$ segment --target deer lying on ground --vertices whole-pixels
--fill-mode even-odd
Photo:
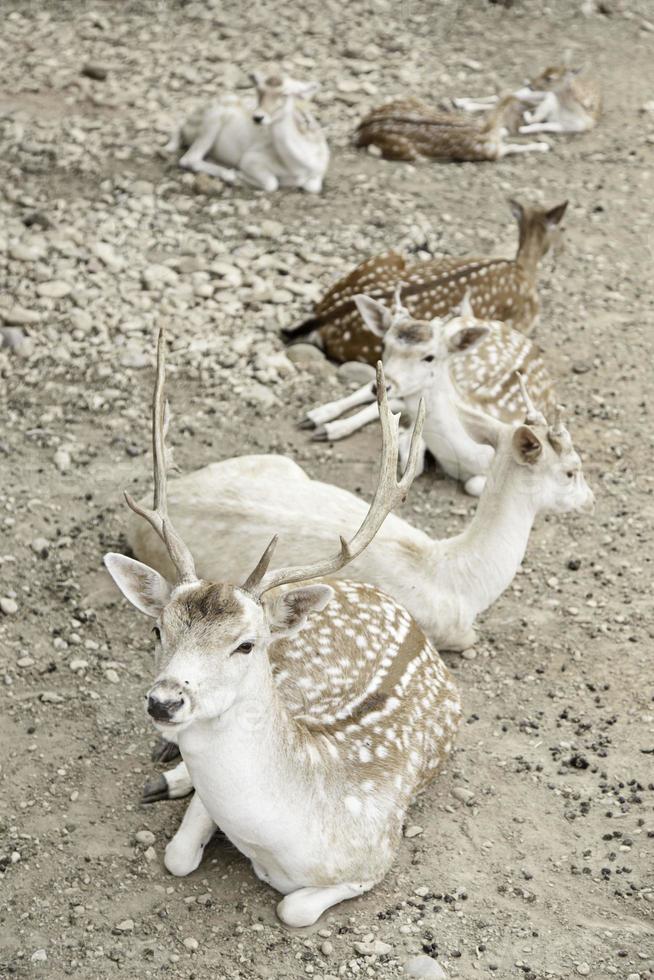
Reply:
[[[415,100],[393,102],[375,109],[359,124],[355,136],[356,146],[376,146],[386,159],[412,161],[424,158],[459,161],[496,161],[512,154],[550,151],[548,142],[514,143],[506,142],[506,136],[510,129],[515,127],[522,110],[521,104],[511,96],[507,96],[494,105],[480,122],[469,121],[457,114],[437,112]]]
[[[525,122],[518,126],[518,132],[524,134],[543,132],[550,133],[579,133],[588,131],[596,125],[601,111],[601,100],[600,87],[597,80],[583,74],[583,68],[572,68],[562,64],[548,68],[511,94],[522,104]],[[470,112],[492,111],[498,102],[498,96],[489,96],[476,99],[454,99],[454,106]],[[527,110],[526,105],[536,106],[533,111]]]
[[[310,192],[320,192],[329,159],[327,142],[320,127],[304,102],[318,87],[316,83],[305,83],[288,77],[268,76],[255,73],[251,77],[256,87],[257,99],[227,95],[207,108],[197,111],[185,122],[166,147],[169,152],[177,153],[182,147],[188,147],[178,163],[182,168],[220,178],[232,184],[239,174],[247,183],[271,193],[281,187],[297,187]]]
[[[373,584],[406,607],[438,649],[463,650],[475,643],[474,619],[496,601],[512,581],[522,561],[535,517],[544,512],[560,513],[591,508],[594,497],[583,476],[582,465],[567,429],[557,418],[552,426],[527,398],[526,416],[522,424],[508,424],[463,403],[458,413],[473,440],[489,444],[495,453],[474,517],[464,532],[450,539],[435,540],[391,513],[368,548],[347,567],[347,578]],[[282,561],[298,561],[306,552],[326,554],[336,533],[359,526],[368,508],[360,498],[338,487],[310,479],[296,463],[280,455],[251,455],[214,463],[172,482],[169,502],[172,516],[190,544],[203,577],[220,581],[245,577],[270,535],[279,529]],[[128,540],[135,556],[168,577],[174,571],[167,552],[158,536],[144,523],[133,520],[128,532]]]
[[[425,449],[429,450],[447,474],[463,483],[467,493],[477,496],[482,492],[494,452],[489,445],[481,445],[469,436],[459,416],[458,406],[463,401],[505,422],[514,422],[521,418],[523,407],[520,384],[527,382],[538,409],[546,413],[555,409],[553,386],[539,349],[524,335],[499,322],[485,321],[474,318],[467,293],[458,310],[445,318],[417,321],[402,305],[398,286],[393,310],[366,295],[354,299],[366,324],[383,342],[383,360],[391,404],[414,417],[420,400],[424,400],[426,412],[422,449],[417,474],[422,473]],[[309,411],[300,426],[315,429],[314,439],[333,441],[345,437],[378,417],[374,385],[368,383],[350,395]],[[339,418],[343,413],[361,405],[367,406],[348,418]],[[400,458],[405,448],[401,437]]]
[[[357,532],[334,556],[269,572],[276,536],[240,585],[199,577],[191,551],[173,524],[167,510],[164,385],[164,340],[160,333],[153,417],[155,472],[154,510],[126,500],[159,539],[175,575],[165,579],[151,567],[116,553],[104,556],[107,567],[125,597],[156,624],[158,675],[147,696],[147,710],[159,732],[179,745],[184,762],[174,770],[178,781],[196,789],[179,829],[165,850],[165,866],[175,875],[187,875],[199,866],[204,848],[218,826],[250,860],[257,876],[285,895],[277,909],[281,921],[296,928],[313,924],[327,908],[370,890],[389,870],[399,845],[405,813],[414,795],[427,785],[449,752],[462,714],[456,685],[422,631],[399,604],[373,586],[341,580],[330,585],[314,580],[341,572],[370,544],[390,509],[404,500],[414,476],[417,446],[401,479],[397,480],[398,419],[389,413],[381,369],[379,410],[382,423],[382,458],[377,490]]]
[[[521,331],[529,332],[536,323],[540,307],[537,288],[538,267],[541,259],[549,250],[559,231],[559,226],[567,207],[567,201],[548,209],[524,206],[515,201],[510,201],[511,210],[519,225],[519,244],[514,260],[470,257],[435,259],[409,264],[404,257],[392,251],[366,260],[332,286],[316,307],[313,315],[283,332],[290,341],[305,339],[320,346],[329,357],[339,362],[353,360],[375,363],[381,355],[381,340],[365,323],[356,305],[355,295],[363,293],[387,303],[392,300],[397,282],[402,280],[404,301],[411,315],[418,319],[430,319],[444,316],[460,303],[468,291],[474,315],[481,319],[500,320]]]

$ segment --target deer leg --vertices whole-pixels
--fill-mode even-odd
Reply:
[[[471,113],[486,111],[496,105],[498,99],[497,95],[475,98],[469,98],[465,97],[452,99],[453,105],[458,108]]]
[[[278,189],[280,183],[278,177],[271,171],[269,163],[260,154],[246,153],[241,160],[239,167],[240,172],[245,181],[250,185],[258,189],[262,189],[267,192],[273,192]]]
[[[558,102],[557,98],[551,93],[546,93],[536,104],[533,112],[525,113],[525,118],[527,123],[541,123],[546,121],[548,116],[551,116],[556,113]]]
[[[360,405],[374,400],[371,383],[367,383],[351,394],[318,407],[307,412],[305,417],[299,424],[299,428],[311,428],[320,426],[339,417],[345,412]]]
[[[179,166],[197,173],[201,173],[220,178],[228,183],[234,183],[236,176],[235,171],[204,159],[213,145],[220,129],[221,119],[205,120],[204,126],[197,137],[179,161]]]
[[[216,830],[217,826],[207,811],[199,797],[196,793],[188,805],[179,829],[167,846],[165,851],[164,862],[166,869],[176,876],[183,876],[187,875],[196,869],[200,863],[205,848]]]
[[[525,125],[519,127],[519,133],[523,134],[543,132],[562,133],[567,131],[560,122],[555,122],[531,122]]]
[[[164,146],[164,152],[177,154],[181,148],[182,143],[181,138],[181,128],[179,128],[173,132],[168,143]]]
[[[305,927],[314,924],[327,909],[345,900],[357,897],[374,887],[375,881],[361,883],[346,883],[323,887],[309,887],[301,888],[287,895],[277,906],[277,913],[280,919],[285,925],[295,928]]]
[[[348,418],[335,420],[317,428],[312,438],[317,441],[337,441],[349,436],[370,422],[379,419],[378,404],[374,402]],[[391,411],[397,412],[403,409],[403,404],[400,400],[392,399],[388,403]]]
[[[151,761],[165,764],[171,762],[181,755],[178,745],[161,738],[159,738],[151,753]]]
[[[181,761],[177,766],[147,782],[143,790],[141,802],[145,804],[153,803],[161,800],[181,798],[190,794],[193,790],[193,785],[185,763]]]
[[[523,143],[525,144],[512,143],[506,144],[501,148],[499,156],[500,159],[512,154],[516,154],[534,152],[548,152],[551,148],[548,143],[544,142]]]
[[[322,191],[323,181],[323,176],[315,176],[307,179],[302,183],[299,186],[307,192],[312,193],[319,193]]]

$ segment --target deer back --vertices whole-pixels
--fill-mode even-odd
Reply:
[[[458,389],[467,401],[489,414],[507,423],[522,422],[524,418],[524,403],[516,373],[520,373],[537,408],[547,416],[555,413],[556,401],[554,386],[544,361],[542,350],[523,334],[502,323],[494,323],[488,335],[468,350],[451,358],[450,373]]]
[[[343,789],[362,784],[369,794],[389,791],[402,806],[429,781],[448,752],[461,717],[459,694],[450,674],[420,628],[404,607],[375,587],[362,583],[339,580],[331,583],[335,596],[323,610],[312,613],[301,634],[276,642],[269,651],[276,686],[290,715],[295,718],[308,742],[336,766]]]

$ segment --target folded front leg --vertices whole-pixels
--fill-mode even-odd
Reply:
[[[206,846],[215,832],[217,826],[208,813],[196,792],[189,804],[179,829],[166,848],[164,862],[167,869],[175,876],[183,876],[187,875],[197,868],[200,863]]]
[[[371,881],[362,883],[345,883],[337,885],[322,887],[309,887],[301,888],[287,895],[277,906],[277,914],[283,923],[294,928],[309,926],[316,922],[327,909],[345,900],[360,896],[374,886],[375,882]]]
[[[182,761],[174,768],[152,779],[145,785],[141,802],[147,804],[156,802],[161,800],[181,798],[190,794],[193,790],[193,785],[186,764]]]

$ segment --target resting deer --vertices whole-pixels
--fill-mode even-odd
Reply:
[[[546,413],[556,408],[553,387],[539,349],[524,335],[499,322],[484,321],[474,318],[467,293],[458,310],[446,317],[417,321],[402,304],[398,285],[393,310],[367,296],[355,297],[357,306],[366,324],[383,341],[383,359],[388,391],[394,406],[405,408],[411,418],[415,415],[419,401],[424,400],[426,413],[422,442],[448,475],[463,482],[466,492],[476,496],[481,493],[494,453],[489,445],[481,445],[469,436],[459,416],[459,405],[463,401],[506,422],[517,422],[523,410],[520,385],[527,382],[536,406]],[[313,438],[330,441],[344,438],[378,417],[374,385],[366,384],[352,394],[308,412],[301,426],[316,429]],[[346,418],[339,418],[343,413],[363,404],[367,407]],[[422,472],[423,449],[417,472]],[[401,458],[404,444],[400,441]]]
[[[165,865],[174,875],[187,875],[200,864],[204,848],[218,826],[250,860],[256,875],[285,896],[276,909],[283,923],[296,927],[312,925],[327,908],[371,889],[389,871],[399,844],[405,813],[414,795],[429,782],[449,751],[462,714],[456,685],[421,630],[399,604],[373,586],[343,580],[327,585],[314,580],[341,572],[369,546],[391,508],[405,500],[415,469],[417,446],[401,479],[396,480],[398,419],[390,414],[380,369],[380,416],[382,423],[382,457],[377,489],[357,532],[333,556],[269,571],[276,536],[241,585],[200,577],[191,551],[173,523],[167,509],[164,386],[164,340],[160,333],[153,417],[155,473],[154,510],[126,498],[130,507],[157,536],[175,576],[165,578],[151,567],[116,553],[104,556],[107,567],[125,597],[156,624],[158,675],[147,696],[147,711],[159,732],[178,743],[184,762],[174,770],[178,781],[196,789],[179,829],[165,850]]]
[[[552,426],[528,399],[522,424],[509,424],[462,403],[458,412],[472,438],[493,448],[494,455],[476,513],[464,532],[450,539],[435,540],[391,513],[368,548],[347,567],[347,578],[371,583],[407,608],[438,649],[465,650],[475,642],[474,624],[476,617],[494,603],[510,584],[523,559],[534,520],[540,513],[582,510],[592,507],[593,495],[584,478],[580,460],[567,429],[557,418]],[[335,533],[360,525],[368,506],[358,497],[341,488],[310,479],[298,465],[282,455],[252,455],[216,462],[171,483],[170,504],[173,518],[191,544],[201,575],[215,581],[246,576],[270,534],[279,529],[282,561],[295,562],[307,551],[326,554]],[[133,521],[127,536],[134,555],[166,576],[172,573],[170,559],[158,536],[145,524]]]
[[[601,111],[601,101],[600,86],[596,79],[583,74],[583,67],[572,68],[563,64],[547,68],[538,76],[513,93],[513,97],[523,104],[524,122],[518,126],[518,132],[525,134],[541,132],[558,133],[579,133],[588,131],[596,125]],[[454,99],[455,107],[471,112],[491,111],[498,102],[497,95],[475,99]],[[526,109],[524,103],[535,106],[532,112]]]
[[[207,108],[194,113],[173,137],[166,149],[176,154],[183,146],[188,148],[179,161],[181,167],[220,178],[230,184],[236,180],[237,172],[248,183],[269,192],[277,190],[280,186],[301,188],[311,192],[320,192],[329,159],[327,142],[317,122],[302,99],[308,98],[318,87],[316,83],[305,83],[288,77],[267,76],[255,72],[251,77],[256,89],[257,99],[245,99],[233,94],[227,95]]]
[[[444,316],[460,303],[468,291],[474,315],[481,319],[499,320],[518,330],[529,332],[537,321],[540,306],[538,297],[537,280],[540,260],[550,249],[559,231],[559,226],[567,207],[567,201],[548,209],[524,206],[515,201],[510,201],[511,210],[519,225],[519,243],[515,259],[499,259],[471,257],[436,259],[409,264],[399,253],[391,252],[369,258],[333,285],[316,307],[314,314],[283,333],[291,341],[306,339],[320,346],[329,357],[339,362],[353,360],[375,363],[381,355],[381,340],[365,323],[356,305],[355,296],[361,292],[386,303],[392,300],[397,282],[402,280],[404,301],[411,315],[418,319],[430,319]]]
[[[445,159],[456,161],[496,161],[512,154],[550,151],[548,142],[514,143],[506,142],[506,134],[514,127],[522,110],[520,102],[508,95],[491,108],[483,120],[477,123],[452,113],[439,113],[414,100],[393,102],[373,110],[358,126],[355,137],[356,146],[376,145],[386,159],[412,161],[422,158]]]

